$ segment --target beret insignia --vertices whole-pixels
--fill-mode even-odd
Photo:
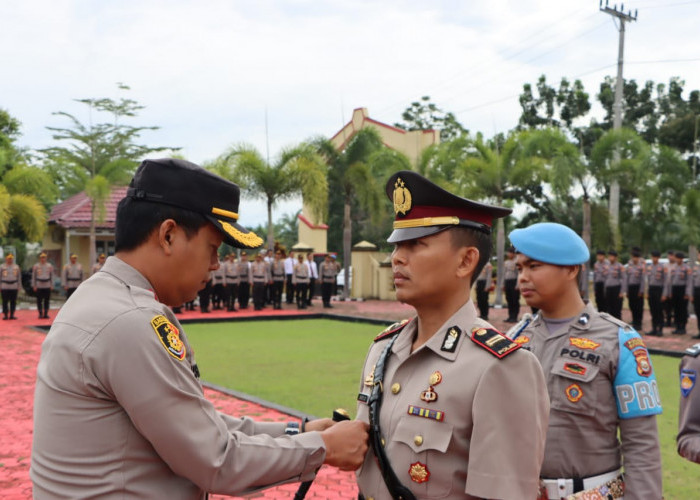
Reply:
[[[520,348],[519,344],[512,341],[496,330],[491,328],[475,327],[472,331],[471,339],[478,345],[485,349],[498,358],[501,359],[516,350]]]
[[[168,353],[175,358],[181,361],[185,358],[186,352],[186,348],[183,341],[180,338],[178,329],[163,315],[158,315],[151,320],[151,324],[160,341]]]

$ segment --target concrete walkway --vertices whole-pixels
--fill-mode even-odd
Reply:
[[[8,500],[23,500],[31,498],[31,485],[28,474],[29,470],[32,434],[32,409],[36,367],[45,334],[33,326],[49,326],[57,311],[52,309],[49,319],[38,319],[35,310],[25,309],[17,311],[18,321],[0,321],[0,344],[3,348],[3,361],[0,365],[0,430],[0,490],[2,498]],[[204,315],[198,311],[189,311],[179,315],[182,320],[204,320],[323,313],[394,321],[413,316],[413,308],[396,302],[380,301],[334,302],[332,309],[324,309],[317,300],[313,307],[300,311],[293,306],[286,306],[281,312],[267,308],[257,313],[251,309],[230,313],[218,310]],[[334,468],[323,466],[306,498],[314,500],[329,499],[353,499],[358,496],[353,474],[341,472]],[[205,387],[205,394],[222,412],[236,416],[249,416],[257,420],[286,421],[291,417],[283,412]],[[682,336],[666,334],[662,338],[644,336],[649,349],[678,354],[698,340],[690,338],[698,332],[695,321],[691,319],[687,334]],[[287,485],[244,497],[249,499],[258,498],[279,499],[292,498],[298,485]],[[503,322],[508,312],[504,309],[492,308],[489,319],[495,327],[503,331],[512,326]],[[629,311],[623,310],[623,319],[629,321]],[[644,327],[648,328],[649,318],[645,317]],[[219,499],[223,496],[212,496]]]

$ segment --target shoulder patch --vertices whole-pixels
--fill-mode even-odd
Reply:
[[[180,338],[178,329],[163,315],[157,315],[151,320],[151,324],[160,341],[168,353],[175,358],[181,361],[185,358],[186,350],[184,343]]]
[[[471,339],[478,345],[482,347],[498,358],[501,359],[520,348],[520,345],[512,341],[496,330],[492,328],[474,327],[472,331]]]
[[[388,327],[375,337],[374,342],[382,340],[389,337],[393,334],[403,329],[412,319],[405,319],[393,324]]]

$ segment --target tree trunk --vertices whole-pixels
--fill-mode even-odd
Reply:
[[[267,249],[274,249],[274,233],[272,219],[272,200],[268,197],[267,204],[268,227],[267,236]]]
[[[352,234],[351,221],[351,208],[350,201],[346,200],[344,207],[343,230],[343,253],[344,275],[343,299],[347,299],[349,297],[350,279],[350,274],[349,270],[351,265],[351,238]]]
[[[504,223],[502,218],[497,219],[497,243],[496,247],[497,259],[497,278],[496,289],[495,306],[500,307],[503,305],[502,298],[503,274],[504,260],[505,234]]]
[[[89,245],[89,265],[91,266],[97,261],[96,254],[96,238],[95,215],[95,200],[91,200],[91,218],[90,222]]]
[[[583,221],[582,238],[591,252],[591,210],[590,201],[587,196],[584,196],[583,201]],[[582,295],[584,300],[589,299],[589,290],[590,258],[585,264],[583,270],[583,276],[581,281],[582,287]]]

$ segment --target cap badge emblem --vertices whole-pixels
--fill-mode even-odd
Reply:
[[[393,196],[394,210],[397,215],[399,214],[406,215],[412,207],[412,197],[410,192],[401,178],[397,178],[395,184],[395,188],[393,192]]]

